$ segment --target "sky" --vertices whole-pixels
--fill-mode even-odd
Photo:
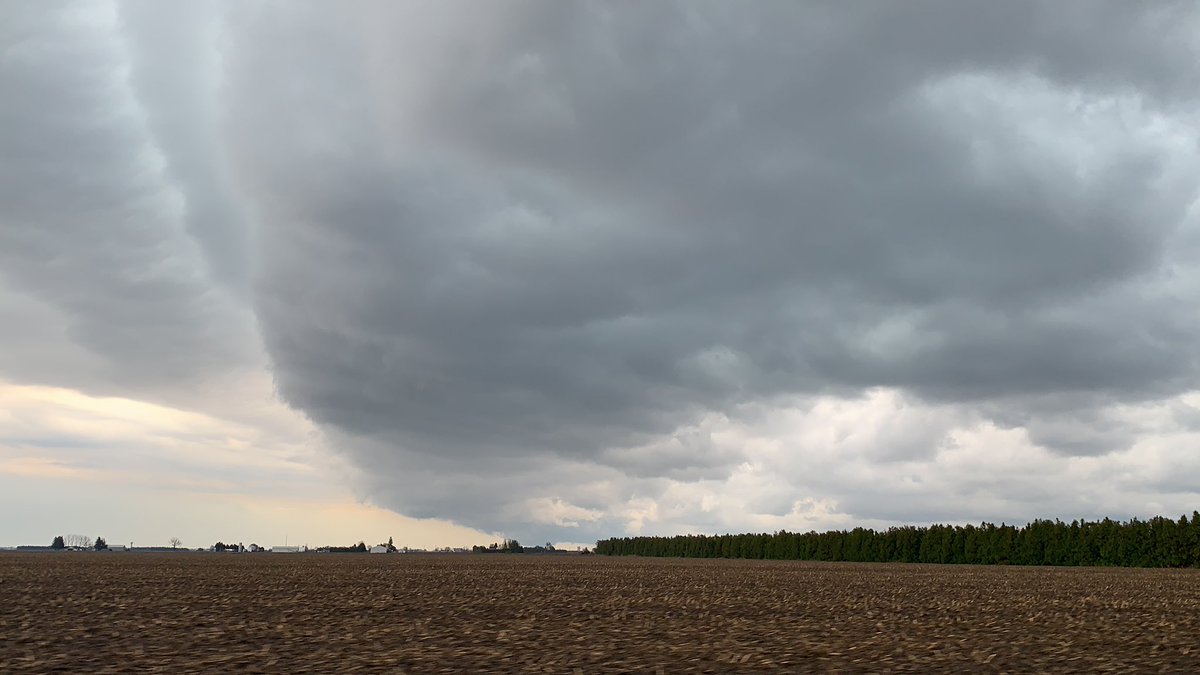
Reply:
[[[1194,2],[589,2],[1,1],[0,25],[0,513],[0,545],[48,543],[55,534],[81,533],[136,545],[254,543],[468,546],[507,536],[529,543],[589,544],[607,536],[884,527],[911,524],[1177,516],[1200,507],[1200,13]]]

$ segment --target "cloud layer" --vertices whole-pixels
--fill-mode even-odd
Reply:
[[[210,3],[176,13],[153,3],[9,7],[0,93],[19,103],[1,111],[0,312],[24,326],[5,339],[4,377],[211,407],[237,407],[220,395],[232,382],[268,369],[283,400],[314,422],[356,468],[362,495],[403,513],[575,542],[616,530],[733,529],[1138,513],[1185,508],[1200,491],[1166,467],[1189,465],[1198,360],[1197,100],[1200,14],[1188,4],[931,3],[894,7],[653,3],[413,3],[292,4]]]

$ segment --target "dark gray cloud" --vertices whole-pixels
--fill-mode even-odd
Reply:
[[[1166,139],[1132,137],[1113,123],[1080,121],[1082,104],[1105,108],[1133,95],[1135,114],[1151,116],[1185,99],[1196,71],[1181,58],[1193,45],[1151,33],[1192,20],[1087,6],[917,13],[877,14],[859,9],[805,13],[784,5],[726,14],[697,4],[621,10],[583,5],[481,10],[449,5],[436,17],[396,10],[397,31],[405,19],[452,26],[426,53],[336,24],[309,35],[337,53],[312,56],[308,40],[264,42],[303,72],[314,59],[338,77],[312,76],[303,88],[252,67],[242,71],[232,125],[252,124],[243,153],[273,165],[255,176],[278,209],[263,213],[267,282],[260,295],[264,326],[285,395],[314,416],[363,433],[425,434],[454,446],[606,445],[630,432],[678,424],[678,413],[779,393],[889,385],[944,399],[1062,391],[1170,392],[1194,374],[1179,369],[1181,355],[1195,353],[1181,311],[1192,298],[1134,297],[1162,266],[1196,192]],[[1114,44],[1076,27],[1077,11],[1123,37]],[[254,27],[232,60],[254,64],[263,43]],[[1074,144],[1086,144],[1096,161],[1080,172]],[[303,136],[315,117],[331,138]],[[1116,309],[1137,314],[1138,321],[1111,322]]]
[[[574,507],[596,510],[663,494],[670,482],[703,485],[755,464],[755,451],[713,436],[712,415],[743,424],[757,407],[895,389],[957,424],[976,418],[1027,431],[1028,442],[1062,456],[1093,456],[1128,449],[1146,429],[1105,417],[1110,406],[1174,397],[1195,388],[1198,358],[1196,246],[1198,13],[1190,3],[924,3],[853,5],[679,3],[413,3],[290,4],[285,12],[257,2],[204,5],[181,17],[151,2],[125,5],[115,20],[124,45],[74,46],[7,59],[0,91],[24,94],[6,114],[4,199],[4,278],[65,312],[77,343],[113,359],[131,345],[149,369],[173,374],[228,361],[216,311],[252,312],[282,398],[323,427],[364,473],[373,498],[414,515],[450,515],[481,526],[519,526],[520,509],[485,486],[504,478],[535,499],[571,493]],[[928,460],[944,451],[952,426],[899,424],[854,455],[876,466]],[[129,206],[157,193],[147,174],[168,185],[171,232],[151,231]],[[787,514],[792,482],[756,488],[764,514]],[[553,500],[539,503],[549,521],[592,522]],[[162,155],[157,173],[143,169],[139,143]],[[7,32],[10,43],[30,44],[39,24]],[[96,117],[126,94],[137,111]],[[160,263],[191,250],[184,272]],[[840,495],[846,504],[870,503],[868,492]],[[212,309],[217,288],[234,309]],[[69,274],[46,272],[53,256]]]

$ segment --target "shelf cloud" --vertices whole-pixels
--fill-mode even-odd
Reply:
[[[269,375],[280,401],[319,429],[324,447],[354,468],[350,481],[363,499],[410,516],[443,518],[478,528],[579,542],[608,533],[793,529],[914,522],[1144,515],[1193,507],[1200,491],[1178,468],[1195,467],[1200,363],[1199,115],[1200,12],[1188,3],[915,3],[880,5],[416,1],[397,3],[163,3],[5,4],[0,48],[0,315],[17,328],[0,336],[0,377],[237,416],[234,383]]]

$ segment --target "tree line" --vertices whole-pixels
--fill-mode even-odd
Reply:
[[[66,535],[66,537],[59,535],[53,538],[50,548],[54,550],[61,550],[69,548],[74,549],[85,549],[104,550],[108,548],[106,541],[103,537],[97,537],[93,542],[88,535]]]
[[[503,544],[493,543],[488,546],[476,545],[472,547],[472,552],[477,553],[524,553],[526,549],[516,539],[504,539]],[[553,550],[553,547],[547,544],[548,549]]]
[[[703,535],[647,536],[612,538],[597,542],[596,553],[603,555],[669,557],[966,564],[1157,567],[1200,567],[1200,512],[1194,511],[1190,519],[1182,515],[1177,521],[1164,517],[1126,521],[1036,520],[1022,527],[1005,524],[906,526],[879,531],[863,528],[828,532]]]

